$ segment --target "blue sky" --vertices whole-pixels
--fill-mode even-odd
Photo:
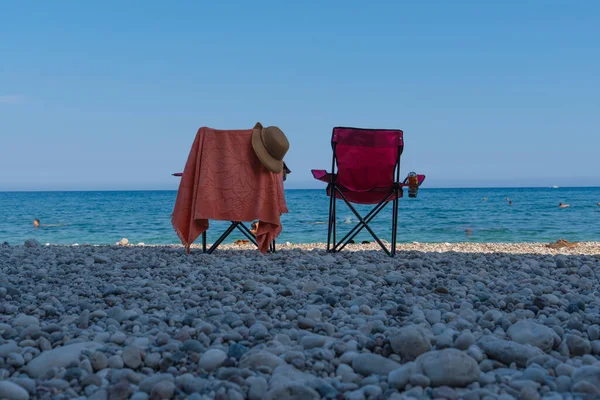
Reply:
[[[3,2],[0,13],[0,190],[177,189],[178,180],[169,174],[182,169],[198,126],[226,129],[251,128],[256,121],[283,128],[292,144],[286,160],[293,172],[286,183],[288,188],[323,187],[311,179],[310,168],[329,168],[331,152],[328,142],[333,125],[404,129],[406,145],[402,161],[403,175],[411,170],[428,174],[428,187],[600,185],[598,162],[600,114],[600,24],[600,1],[356,1],[276,1],[180,2],[120,1]]]

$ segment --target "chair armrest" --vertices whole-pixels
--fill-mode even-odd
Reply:
[[[332,178],[332,174],[327,172],[326,170],[311,170],[312,174],[315,179],[323,182],[330,183]],[[334,179],[335,178],[335,174],[333,174]]]

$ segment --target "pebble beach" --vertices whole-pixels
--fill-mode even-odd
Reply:
[[[599,399],[600,391],[600,242],[583,242],[572,248],[552,249],[541,243],[502,244],[482,243],[400,244],[395,258],[388,258],[375,244],[353,245],[339,254],[326,253],[324,244],[280,244],[276,254],[262,255],[250,247],[225,245],[210,256],[194,248],[188,256],[181,246],[44,246],[30,239],[20,246],[0,245],[0,399],[195,399],[374,399],[523,400]]]

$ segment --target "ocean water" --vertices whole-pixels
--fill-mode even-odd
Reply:
[[[572,241],[600,241],[600,188],[429,189],[422,188],[417,199],[404,198],[399,201],[398,242],[549,242],[562,238]],[[63,244],[113,244],[125,236],[131,243],[162,244],[180,243],[169,221],[176,195],[176,191],[116,191],[112,192],[0,192],[0,243],[21,244],[28,238],[34,238],[42,243]],[[283,231],[278,242],[306,243],[325,242],[327,238],[328,198],[323,190],[286,190],[286,199],[290,213],[282,216]],[[391,204],[370,224],[383,240],[391,240]],[[338,239],[356,223],[357,219],[342,201],[338,201]],[[211,221],[208,237],[209,243],[215,240],[228,225],[223,221]],[[32,221],[36,217],[44,224],[59,225],[34,228]],[[364,229],[355,240],[373,240]],[[230,236],[227,243],[244,237],[238,233]],[[558,207],[559,202],[568,203],[572,206],[563,210]],[[363,215],[370,207],[358,206]],[[513,205],[508,205],[507,197],[512,200]]]

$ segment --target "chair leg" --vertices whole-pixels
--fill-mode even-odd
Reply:
[[[239,221],[231,221],[231,224],[228,228],[207,251],[207,236],[206,232],[202,232],[202,243],[203,253],[212,254],[218,247],[236,228],[248,238],[254,245],[258,246],[258,244],[248,228],[243,222]],[[269,245],[269,252],[276,253],[275,240],[273,240]]]
[[[354,226],[348,234],[342,238],[338,244],[339,250],[336,245],[336,251],[340,251],[353,239],[357,236],[364,227],[364,223],[360,222]],[[376,206],[363,218],[365,223],[366,224],[370,223],[379,213],[385,206],[387,204],[384,202],[382,202]]]
[[[337,242],[336,238],[337,224],[337,210],[336,201],[337,195],[335,187],[333,189],[333,212],[331,220],[331,228],[332,232],[331,245],[332,245],[331,252],[335,254],[335,250]]]
[[[393,201],[392,227],[392,236],[391,247],[392,245],[391,252],[391,257],[394,257],[396,253],[397,235],[398,213],[399,213],[398,208],[398,194],[396,189],[395,197]]]
[[[330,251],[331,233],[331,226],[332,206],[332,202],[333,200],[330,194],[329,208],[328,213],[328,223],[327,240],[327,244],[326,251],[328,252]]]
[[[380,246],[386,254],[390,255],[390,251],[387,248],[379,238],[373,231],[369,225],[365,221],[365,220],[356,210],[351,204],[343,193],[339,192],[341,197],[348,206],[353,213],[358,219],[360,224],[367,230]]]
[[[232,231],[236,228],[237,224],[236,222],[232,222],[232,223],[228,228],[217,240],[211,247],[207,252],[211,255],[216,249],[227,237]]]

